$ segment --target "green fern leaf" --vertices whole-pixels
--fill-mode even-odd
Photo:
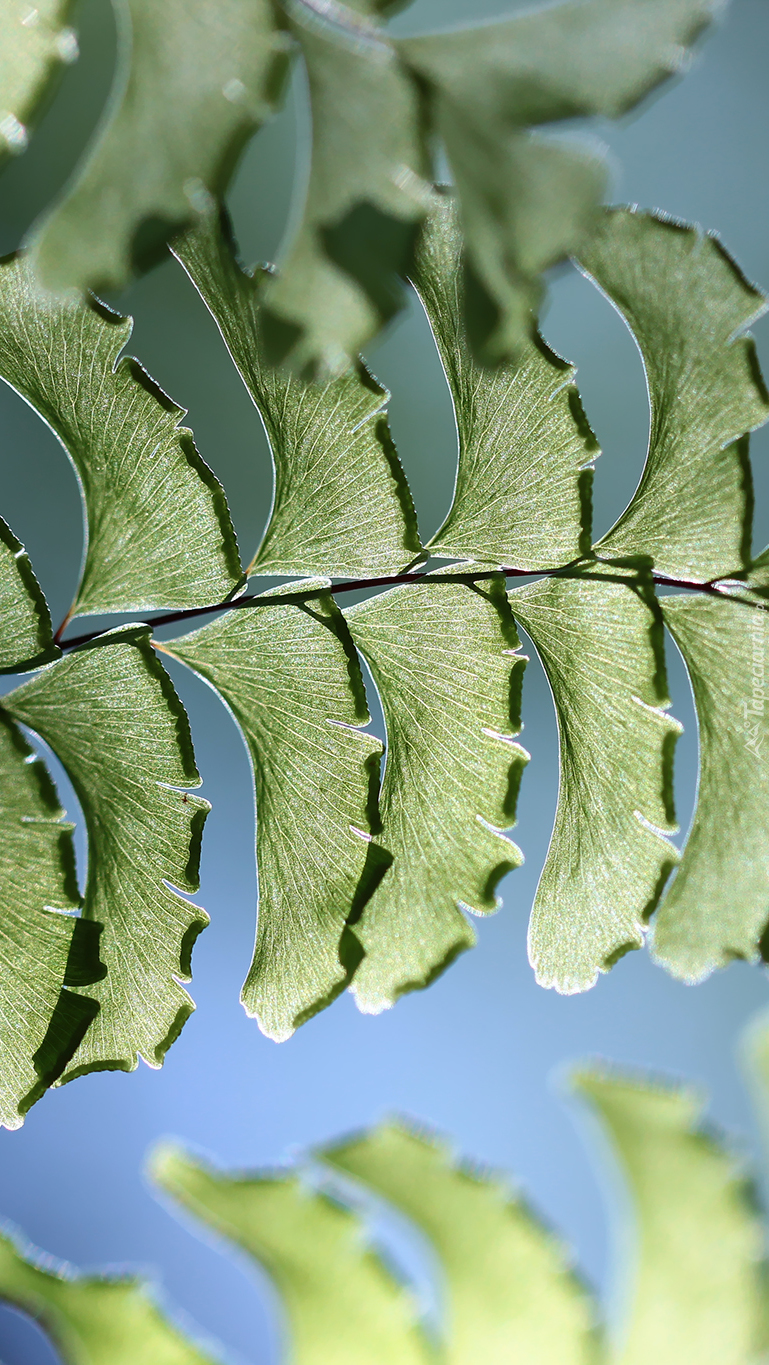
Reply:
[[[602,557],[643,558],[662,574],[704,581],[741,571],[749,563],[752,493],[746,434],[769,419],[769,397],[758,370],[754,342],[744,331],[766,308],[765,296],[748,283],[717,238],[670,219],[628,210],[613,210],[606,215],[602,229],[581,254],[581,263],[616,305],[636,338],[645,365],[651,405],[651,432],[646,466],[632,503],[597,548]]]
[[[312,151],[309,184],[302,222],[287,259],[285,270],[266,293],[263,327],[267,355],[273,363],[289,358],[295,369],[317,373],[321,378],[340,373],[385,322],[402,306],[402,278],[409,272],[419,227],[430,199],[429,168],[422,127],[419,90],[376,21],[338,4],[328,15],[298,0],[286,6],[306,63],[312,116]]]
[[[275,495],[269,524],[249,571],[301,577],[319,574],[347,578],[396,574],[422,552],[409,489],[391,439],[385,410],[389,396],[361,362],[328,384],[310,386],[267,365],[262,356],[260,305],[267,271],[251,276],[240,268],[214,214],[175,246],[175,252],[215,319],[227,347],[262,418],[271,446],[275,471]]]
[[[305,602],[270,604],[268,592],[258,605],[227,614],[192,634],[162,645],[216,687],[241,726],[253,766],[257,811],[257,860],[259,876],[259,916],[254,958],[241,998],[266,1035],[282,1041],[303,1021],[332,1001],[348,982],[351,964],[346,955],[345,923],[383,862],[382,850],[369,844],[370,832],[378,829],[376,802],[381,744],[358,728],[369,721],[360,669],[344,620],[331,597],[318,591]]]
[[[766,611],[746,603],[689,595],[662,598],[665,620],[683,656],[694,693],[700,739],[700,769],[696,810],[679,869],[654,923],[653,953],[670,971],[688,981],[699,980],[736,957],[756,960],[769,915],[769,853],[765,839],[769,813],[768,731],[769,623]]]
[[[3,699],[9,714],[42,736],[64,764],[80,800],[88,832],[90,855],[84,906],[84,918],[104,924],[101,951],[109,973],[91,992],[101,1005],[100,1011],[64,1074],[64,1081],[94,1069],[135,1069],[139,1054],[152,1066],[161,1066],[164,1053],[179,1033],[194,1006],[178,980],[188,980],[193,941],[208,921],[205,913],[176,892],[197,890],[199,849],[208,803],[179,789],[199,785],[186,715],[169,679],[150,646],[148,626],[126,626],[102,636],[95,644],[74,651]]]
[[[677,1365],[686,1360],[702,1365],[751,1365],[756,1360],[763,1313],[761,1280],[758,1270],[764,1244],[753,1192],[742,1177],[733,1156],[698,1127],[703,1105],[698,1095],[684,1088],[669,1089],[594,1071],[577,1075],[576,1088],[599,1118],[629,1189],[636,1223],[636,1253],[631,1264],[623,1267],[631,1291],[623,1334],[614,1358],[618,1365]]]
[[[521,1200],[514,1198],[503,1180],[467,1167],[456,1166],[446,1146],[399,1123],[388,1123],[338,1146],[321,1149],[319,1155],[336,1169],[361,1181],[410,1218],[429,1239],[438,1256],[446,1282],[445,1347],[439,1358],[448,1365],[507,1365],[514,1360],[536,1365],[587,1365],[598,1358],[593,1306],[582,1285],[570,1271],[563,1247],[540,1225]]]
[[[513,612],[535,643],[553,691],[560,736],[560,791],[554,831],[532,911],[528,949],[539,983],[569,993],[586,989],[627,950],[642,946],[645,921],[657,902],[678,854],[663,832],[676,830],[672,794],[672,755],[681,726],[668,716],[661,620],[652,597],[628,577],[627,583],[550,579],[534,583],[509,594]]]
[[[226,188],[244,145],[280,101],[288,64],[287,39],[270,0],[114,0],[118,25],[118,62],[112,96],[93,143],[66,194],[39,230],[34,244],[35,266],[44,285],[53,290],[122,290],[134,270],[145,270],[162,258],[169,237],[195,220]]]
[[[0,642],[0,673],[25,671],[57,658],[59,651],[53,641],[50,616],[46,602],[24,548],[4,521],[0,517],[0,616],[3,626]]]
[[[67,25],[75,0],[41,0],[35,7],[22,0],[2,0],[0,7],[0,163],[26,149],[30,127],[63,67],[77,59],[78,51],[75,35]]]
[[[74,1275],[69,1266],[52,1267],[53,1258],[39,1254],[31,1246],[18,1243],[6,1234],[0,1234],[0,1297],[38,1320],[49,1334],[64,1365],[152,1365],[215,1365],[216,1357],[195,1347],[159,1312],[147,1283],[132,1277]]]
[[[428,1365],[432,1355],[414,1322],[415,1314],[409,1296],[364,1241],[359,1220],[348,1210],[289,1175],[228,1176],[196,1161],[179,1149],[163,1145],[154,1152],[149,1170],[156,1183],[198,1219],[252,1257],[274,1279],[288,1316],[291,1365],[383,1365]]]
[[[464,336],[462,317],[461,233],[456,205],[446,193],[432,214],[422,239],[413,280],[429,318],[452,395],[459,438],[459,465],[454,499],[447,520],[429,544],[434,553],[453,558],[488,561],[511,567],[536,570],[558,567],[590,551],[592,467],[598,446],[585,418],[573,380],[575,369],[548,349],[541,337],[524,344],[516,367],[503,366],[491,371],[474,363]]]
[[[73,614],[201,606],[228,597],[243,579],[237,547],[223,490],[196,450],[191,432],[178,426],[183,413],[130,356],[116,359],[131,335],[132,322],[97,305],[43,296],[35,287],[27,260],[17,256],[0,263],[0,374],[48,423],[67,451],[79,477],[87,516],[87,549]]]
[[[398,44],[401,55],[429,86],[435,127],[444,143],[461,202],[470,276],[467,317],[470,340],[482,358],[496,362],[516,353],[530,332],[530,312],[539,305],[541,271],[579,248],[595,224],[595,213],[605,185],[605,164],[587,150],[530,134],[527,128],[591,114],[618,118],[681,66],[689,46],[713,16],[712,0],[572,0],[537,11],[448,33],[408,39]]]
[[[593,227],[605,179],[604,162],[589,151],[530,134],[530,128],[585,115],[619,116],[681,66],[685,50],[712,16],[715,0],[571,0],[536,13],[450,33],[391,42],[377,18],[401,6],[369,0],[318,5],[307,0],[195,2],[168,1],[160,8],[146,0],[117,0],[121,54],[111,103],[75,183],[36,234],[35,251],[40,278],[51,288],[121,288],[133,269],[145,270],[161,258],[167,241],[203,214],[226,189],[243,144],[281,99],[292,36],[306,63],[312,110],[312,160],[304,214],[283,275],[271,286],[265,316],[266,351],[271,363],[287,358],[300,370],[338,374],[402,303],[401,279],[411,268],[418,230],[431,201],[430,132],[443,140],[459,190],[469,255],[468,319],[473,346],[486,359],[512,358],[528,336],[543,269],[578,247]]]
[[[463,908],[482,915],[499,907],[494,890],[502,875],[522,862],[520,850],[500,833],[514,822],[518,785],[528,754],[512,739],[520,730],[519,705],[524,659],[516,653],[519,643],[500,577],[481,587],[430,581],[391,590],[345,612],[354,641],[369,665],[382,700],[388,735],[388,753],[381,799],[382,843],[395,860],[353,929],[365,952],[351,987],[363,1012],[379,1012],[406,991],[424,987],[476,939]]]
[[[286,1358],[296,1365],[421,1365],[510,1365],[591,1365],[607,1359],[617,1365],[680,1365],[756,1365],[766,1344],[764,1239],[754,1191],[723,1143],[701,1128],[702,1100],[695,1092],[591,1067],[573,1076],[574,1089],[592,1112],[591,1139],[602,1138],[626,1188],[618,1201],[616,1179],[606,1182],[616,1218],[623,1314],[610,1335],[598,1330],[592,1298],[571,1271],[563,1249],[498,1175],[455,1163],[444,1144],[401,1123],[390,1123],[311,1153],[311,1181],[294,1172],[222,1173],[173,1145],[160,1144],[150,1156],[149,1173],[162,1192],[271,1275],[288,1319]],[[141,1283],[127,1278],[109,1280],[77,1275],[0,1235],[0,1297],[39,1318],[58,1344],[67,1365],[124,1365],[148,1358],[160,1365],[202,1365],[208,1361],[161,1318]],[[317,1159],[394,1207],[431,1241],[445,1279],[439,1339],[427,1342],[415,1319],[413,1300],[364,1240],[359,1197],[330,1185]],[[747,1061],[763,1118],[767,1115],[769,1029],[765,1015],[750,1030]]]
[[[0,992],[0,1123],[7,1128],[19,1128],[24,1114],[68,1063],[99,1007],[92,999],[64,989],[65,984],[83,985],[99,978],[98,926],[80,921],[65,913],[80,905],[71,832],[72,826],[65,823],[54,785],[42,760],[36,757],[10,717],[0,708],[0,957],[4,965]]]

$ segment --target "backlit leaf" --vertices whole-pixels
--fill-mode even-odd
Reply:
[[[80,922],[68,913],[80,905],[70,824],[65,823],[54,785],[42,760],[35,756],[17,726],[0,707],[0,1027],[0,1124],[18,1129],[27,1110],[66,1066],[98,1009],[93,999],[64,989],[65,984],[82,985],[99,977],[97,925]]]
[[[175,1148],[165,1146],[155,1150],[150,1171],[158,1185],[210,1229],[229,1240],[266,1270],[279,1290],[288,1320],[288,1357],[293,1365],[425,1365],[433,1358],[414,1323],[415,1313],[408,1295],[364,1242],[360,1222],[351,1212],[323,1195],[303,1186],[295,1176],[278,1174],[230,1175],[212,1169]]]
[[[769,916],[769,849],[765,833],[769,824],[769,621],[766,611],[747,603],[691,595],[662,598],[665,620],[683,656],[693,689],[699,729],[700,767],[696,809],[679,870],[654,922],[653,951],[668,969],[689,982],[699,980],[736,957],[756,960]]]
[[[619,1268],[629,1282],[628,1314],[615,1357],[618,1365],[679,1365],[684,1360],[703,1365],[754,1365],[763,1315],[759,1263],[764,1244],[753,1192],[746,1184],[733,1157],[699,1127],[703,1102],[689,1089],[664,1087],[595,1072],[583,1072],[576,1077],[576,1088],[599,1117],[631,1196],[635,1227],[629,1263]],[[623,1241],[628,1239],[623,1216]]]
[[[346,921],[382,863],[382,852],[367,841],[378,826],[376,801],[381,744],[358,728],[369,720],[359,666],[344,620],[332,599],[321,591],[304,602],[271,604],[267,593],[258,605],[231,612],[199,630],[162,646],[206,678],[220,693],[240,724],[251,757],[256,791],[259,910],[254,958],[241,996],[245,1007],[270,1037],[284,1040],[300,1023],[326,1005],[346,986],[351,965],[341,943]]]
[[[664,834],[676,829],[672,792],[672,756],[680,725],[669,716],[660,615],[649,595],[629,578],[624,582],[549,579],[532,584],[509,594],[514,614],[531,636],[547,674],[555,704],[560,740],[560,791],[553,836],[536,895],[529,932],[529,953],[540,983],[566,993],[585,990],[627,950],[642,946],[646,919],[655,906],[678,855]]]
[[[46,602],[24,548],[4,521],[0,517],[0,618],[3,622],[0,637],[0,672],[17,672],[32,668],[56,658],[59,652],[53,642],[50,616]]]
[[[670,219],[629,210],[608,211],[602,229],[580,255],[581,263],[613,301],[633,333],[643,356],[651,404],[651,432],[646,465],[633,501],[598,547],[601,556],[650,558],[657,572],[704,581],[738,572],[749,564],[752,496],[746,434],[769,419],[769,398],[758,368],[754,343],[745,330],[767,308],[764,296],[746,280],[716,237]]]
[[[213,1365],[217,1358],[195,1347],[161,1314],[146,1283],[130,1276],[103,1277],[73,1273],[68,1264],[53,1268],[52,1257],[37,1252],[28,1245],[20,1245],[6,1234],[0,1234],[0,1298],[35,1317],[50,1335],[64,1365],[156,1365]]]
[[[64,1074],[64,1080],[97,1069],[134,1069],[140,1055],[152,1066],[158,1066],[192,1010],[193,1003],[178,981],[188,980],[192,946],[208,917],[173,888],[188,892],[197,890],[199,849],[208,803],[182,789],[199,785],[186,715],[169,679],[149,644],[149,627],[127,625],[102,636],[95,644],[75,650],[3,699],[9,713],[42,736],[61,760],[78,794],[89,836],[89,865],[83,915],[105,925],[100,950],[108,969],[107,978],[89,990],[102,1008]]]
[[[476,936],[463,910],[483,915],[497,909],[496,886],[503,874],[522,862],[520,851],[500,832],[514,823],[518,785],[528,754],[512,739],[520,730],[519,705],[524,659],[516,653],[519,643],[500,578],[474,587],[435,579],[393,589],[345,612],[354,641],[368,663],[382,700],[388,733],[388,752],[381,798],[382,844],[395,859],[353,930],[366,952],[351,986],[362,1011],[375,1013],[391,1005],[400,994],[427,985],[461,952],[473,944]]]
[[[75,34],[68,24],[75,0],[39,0],[34,6],[26,0],[0,0],[0,165],[9,157],[24,151],[28,143],[29,127],[64,66],[77,59],[78,49]]]
[[[17,256],[0,261],[0,375],[41,415],[65,447],[79,476],[87,517],[87,549],[73,614],[206,605],[229,596],[242,578],[235,539],[223,490],[196,450],[191,432],[178,425],[185,413],[164,394],[132,357],[117,358],[131,335],[132,322],[96,304],[43,295],[36,289],[27,259]]]
[[[548,349],[541,337],[524,344],[516,367],[483,368],[472,359],[463,331],[462,310],[461,234],[455,202],[445,193],[440,200],[423,235],[413,278],[431,324],[453,399],[459,439],[459,465],[453,504],[446,520],[429,545],[434,553],[448,557],[483,560],[515,568],[542,569],[560,566],[590,550],[591,469],[598,447],[583,412],[573,380],[575,369]]]
[[[399,572],[422,551],[411,497],[390,434],[386,413],[389,396],[361,362],[327,384],[308,385],[283,371],[276,371],[263,360],[260,315],[265,271],[250,275],[240,268],[214,214],[174,249],[210,310],[263,421],[271,446],[275,472],[275,495],[269,524],[250,568],[253,572],[291,576],[326,575],[343,578],[376,576]]]
[[[714,0],[568,0],[500,21],[400,41],[400,53],[429,86],[436,130],[443,140],[461,203],[471,287],[467,301],[470,338],[481,356],[496,362],[516,352],[530,331],[531,311],[539,304],[541,271],[579,248],[592,229],[605,182],[605,164],[586,147],[531,134],[529,128],[584,116],[619,117],[681,66],[692,43],[713,15]]]
[[[410,270],[418,228],[430,200],[429,170],[418,88],[377,23],[343,5],[316,7],[299,0],[288,0],[286,8],[306,62],[312,121],[312,148],[309,183],[302,221],[287,258],[285,270],[268,291],[263,325],[267,352],[273,363],[289,357],[294,368],[324,375],[339,373],[402,304],[402,278]]]
[[[621,1175],[624,1190],[607,1180],[614,1219],[614,1298],[621,1308],[607,1333],[596,1321],[594,1301],[570,1269],[564,1249],[512,1191],[505,1177],[455,1161],[445,1144],[403,1122],[389,1122],[310,1153],[311,1171],[221,1172],[174,1145],[162,1143],[151,1153],[148,1173],[160,1190],[201,1223],[205,1237],[227,1242],[271,1277],[285,1313],[281,1359],[296,1365],[504,1365],[595,1365],[599,1360],[621,1365],[680,1365],[757,1365],[766,1344],[764,1240],[755,1191],[722,1141],[701,1128],[702,1102],[695,1092],[593,1067],[578,1071],[573,1086],[591,1112],[591,1144],[598,1145],[601,1175]],[[57,1345],[65,1365],[206,1365],[212,1358],[184,1340],[157,1311],[141,1281],[80,1275],[4,1235],[0,1237],[0,1298],[39,1318]],[[443,1281],[437,1286],[441,1312],[428,1341],[415,1320],[415,1297],[366,1243],[360,1209],[371,1215],[371,1194],[402,1215],[431,1243]],[[768,1026],[762,1015],[748,1038],[748,1062],[761,1113],[767,1109]]]
[[[42,282],[50,289],[123,289],[134,270],[145,270],[162,258],[168,238],[197,218],[227,187],[244,145],[279,103],[287,68],[287,38],[270,0],[120,0],[113,0],[118,26],[118,61],[112,93],[102,122],[69,189],[36,234],[35,263]]]
[[[244,144],[281,101],[292,42],[304,57],[311,105],[312,153],[305,209],[282,276],[271,286],[265,333],[269,359],[326,375],[338,373],[402,304],[402,279],[410,270],[419,227],[430,204],[431,145],[442,139],[460,195],[469,266],[468,319],[473,346],[488,361],[514,357],[529,333],[543,269],[578,248],[593,228],[605,181],[604,161],[588,148],[534,134],[530,129],[589,115],[618,117],[685,63],[686,49],[711,18],[717,0],[573,0],[495,23],[394,41],[377,20],[403,5],[376,0],[311,0],[194,0],[190,1],[116,0],[119,54],[112,96],[92,144],[64,197],[35,231],[34,248],[40,277],[49,288],[123,288],[133,270],[145,270],[162,257],[168,239],[203,215],[226,190]],[[17,121],[8,124],[12,138],[24,138]]]
[[[517,1360],[530,1365],[587,1365],[598,1358],[592,1306],[584,1288],[570,1271],[564,1249],[510,1190],[503,1178],[455,1164],[448,1149],[434,1139],[397,1123],[388,1123],[340,1145],[321,1149],[320,1156],[334,1167],[364,1183],[410,1218],[431,1241],[445,1278],[446,1307],[441,1361],[448,1365],[508,1365]]]

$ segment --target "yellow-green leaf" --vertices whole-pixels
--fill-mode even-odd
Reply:
[[[752,494],[746,434],[769,419],[769,396],[760,374],[753,341],[745,329],[766,310],[766,298],[745,278],[715,235],[704,235],[696,228],[659,215],[614,209],[606,214],[602,228],[580,255],[581,263],[613,301],[636,338],[645,366],[651,409],[651,427],[647,460],[639,486],[628,508],[597,548],[602,558],[643,558],[662,574],[704,581],[742,571],[750,561]]]
[[[700,740],[700,767],[696,808],[678,872],[653,924],[653,952],[667,968],[687,981],[697,981],[737,957],[755,961],[769,917],[769,764],[769,616],[765,610],[746,601],[721,600],[694,594],[662,598],[665,621],[683,656],[694,693]]]
[[[634,1226],[629,1261],[622,1267],[629,1291],[628,1312],[614,1357],[618,1365],[680,1365],[684,1361],[705,1365],[755,1365],[762,1326],[762,1284],[758,1268],[764,1241],[752,1190],[748,1187],[733,1156],[700,1128],[702,1101],[692,1090],[659,1086],[593,1071],[576,1076],[576,1087],[600,1120],[629,1191]],[[626,1244],[625,1214],[622,1228]]]
[[[467,318],[471,341],[480,356],[495,363],[517,353],[531,330],[531,311],[540,303],[541,271],[579,248],[596,225],[596,211],[605,186],[605,164],[588,147],[531,133],[530,128],[587,116],[619,117],[683,65],[687,49],[714,14],[714,0],[568,0],[495,22],[403,40],[397,45],[402,56],[428,85],[435,129],[443,141],[461,203],[469,269]]]
[[[76,919],[70,912],[80,905],[71,825],[65,823],[54,785],[42,760],[36,756],[8,714],[0,708],[0,1043],[0,1124],[18,1129],[25,1113],[66,1067],[99,1007],[91,997],[64,989],[65,984],[83,986],[103,975],[98,960],[98,926]]]
[[[35,1317],[50,1335],[64,1365],[214,1365],[218,1358],[200,1349],[178,1331],[157,1308],[147,1283],[130,1276],[103,1277],[73,1273],[69,1265],[53,1268],[52,1259],[14,1241],[8,1234],[0,1234],[0,1298]]]
[[[241,726],[253,767],[257,813],[256,849],[259,880],[259,913],[254,957],[242,994],[243,1003],[265,1033],[279,1041],[287,1038],[299,1024],[329,1003],[346,985],[355,960],[347,955],[346,922],[382,867],[383,851],[369,843],[371,831],[378,830],[377,797],[381,744],[358,728],[369,720],[360,668],[344,620],[332,598],[309,583],[301,587],[312,594],[304,601],[271,603],[269,592],[251,606],[230,612],[196,632],[162,645],[216,687]]]
[[[482,915],[497,909],[496,886],[503,874],[523,861],[519,849],[500,832],[514,823],[518,786],[528,755],[514,740],[520,729],[519,705],[524,659],[516,653],[519,643],[500,577],[474,587],[430,577],[426,581],[390,590],[345,612],[354,641],[369,665],[382,700],[387,728],[388,749],[381,801],[382,843],[394,860],[353,930],[366,952],[351,985],[360,1009],[378,1013],[405,992],[428,985],[458,954],[473,945],[476,936],[464,911]]]
[[[299,0],[287,0],[286,8],[306,63],[312,119],[312,145],[309,183],[302,221],[287,258],[284,272],[267,292],[263,326],[268,357],[274,362],[290,359],[292,367],[324,377],[340,373],[402,304],[402,278],[411,266],[418,229],[430,200],[429,169],[418,87],[377,22],[342,5],[316,7]]]
[[[444,192],[425,226],[413,278],[433,331],[452,396],[459,439],[459,461],[454,499],[446,521],[430,542],[430,550],[442,556],[533,570],[559,567],[590,550],[592,463],[598,451],[573,382],[575,369],[549,349],[540,336],[524,343],[516,366],[502,365],[494,371],[480,366],[472,359],[463,329],[462,308],[461,233],[456,202]]]
[[[288,1357],[293,1365],[427,1365],[431,1358],[425,1340],[415,1324],[415,1311],[408,1295],[365,1242],[359,1219],[338,1203],[304,1186],[296,1176],[276,1174],[230,1175],[214,1170],[176,1148],[164,1146],[154,1152],[150,1171],[157,1184],[210,1229],[224,1237],[266,1270],[279,1292],[288,1318]]]
[[[178,893],[197,890],[199,850],[208,803],[187,792],[199,782],[186,715],[168,677],[150,647],[148,626],[124,626],[103,636],[93,644],[73,651],[3,699],[9,714],[41,735],[61,760],[79,797],[88,832],[89,862],[83,917],[105,925],[100,949],[108,971],[105,979],[89,990],[101,1007],[86,1037],[70,1061],[63,1080],[97,1069],[134,1069],[140,1054],[149,1065],[158,1067],[195,1006],[179,981],[188,980],[192,945],[208,921],[205,913]]]
[[[599,1356],[594,1323],[595,1310],[586,1291],[571,1271],[564,1247],[538,1221],[502,1177],[456,1164],[447,1145],[400,1123],[387,1123],[348,1141],[322,1149],[318,1154],[335,1168],[363,1182],[409,1218],[429,1238],[445,1278],[445,1305],[440,1360],[447,1365],[496,1365],[591,1365]]]
[[[37,580],[26,552],[7,524],[0,517],[0,619],[3,623],[0,638],[0,672],[19,672],[34,668],[57,657],[60,652],[53,641],[50,616],[45,598]]]
[[[245,273],[238,264],[215,214],[175,245],[175,252],[207,305],[264,423],[271,447],[275,474],[275,493],[269,522],[249,571],[290,576],[369,577],[397,573],[422,552],[410,493],[390,435],[386,412],[389,396],[361,361],[329,383],[309,385],[283,371],[273,370],[263,359],[260,315],[263,288],[270,272]]]
[[[78,53],[76,37],[68,22],[74,7],[74,0],[38,0],[34,6],[26,0],[0,0],[0,165],[10,156],[17,155],[25,150],[28,143],[30,126],[64,67],[76,60]]]
[[[544,666],[554,698],[560,738],[560,790],[552,840],[535,898],[529,933],[529,953],[540,983],[568,993],[586,989],[627,950],[642,946],[646,922],[677,859],[677,851],[664,835],[677,829],[672,796],[672,757],[680,726],[668,715],[661,618],[651,593],[629,577],[624,582],[548,579],[510,593],[513,612],[532,638]]]
[[[63,444],[78,474],[87,517],[87,547],[73,614],[192,607],[218,602],[231,594],[243,577],[224,491],[197,451],[190,431],[178,425],[185,412],[168,398],[133,358],[120,355],[131,334],[132,322],[97,304],[42,294],[36,287],[27,259],[16,255],[0,262],[0,376],[39,413]]]
[[[48,289],[121,290],[135,270],[145,270],[162,258],[168,239],[208,209],[212,200],[225,192],[245,143],[276,108],[284,88],[287,65],[287,40],[272,0],[113,0],[118,28],[118,61],[112,92],[101,125],[63,198],[34,233],[35,268]]]

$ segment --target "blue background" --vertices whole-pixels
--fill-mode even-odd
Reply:
[[[228,1165],[259,1166],[396,1109],[451,1133],[463,1153],[511,1171],[549,1221],[561,1228],[593,1282],[605,1287],[607,1243],[599,1183],[556,1081],[571,1060],[594,1054],[693,1078],[711,1092],[713,1117],[752,1146],[754,1133],[733,1053],[742,1025],[768,999],[765,971],[738,964],[695,989],[674,983],[640,953],[629,955],[587,995],[566,999],[536,987],[526,959],[526,921],[550,833],[556,797],[557,751],[552,706],[538,666],[532,661],[525,685],[523,739],[533,756],[524,781],[516,837],[528,861],[503,884],[504,907],[496,917],[478,923],[479,944],[432,987],[379,1018],[362,1018],[346,996],[280,1047],[263,1038],[237,1002],[254,940],[253,802],[245,751],[229,717],[205,687],[179,667],[173,675],[191,716],[205,793],[214,804],[204,846],[202,900],[213,920],[195,949],[193,994],[198,1007],[161,1071],[94,1075],[48,1095],[16,1133],[0,1133],[0,1211],[43,1249],[78,1266],[139,1266],[162,1279],[163,1293],[197,1330],[224,1341],[229,1360],[264,1365],[279,1360],[279,1314],[268,1287],[253,1272],[243,1273],[161,1207],[141,1174],[146,1151],[159,1136],[173,1134]],[[734,0],[725,20],[705,42],[692,71],[633,119],[592,129],[613,154],[615,199],[660,208],[719,232],[750,278],[769,286],[769,179],[767,173],[769,9],[764,0]],[[175,399],[188,407],[199,448],[227,487],[244,557],[252,554],[270,502],[270,463],[258,419],[205,311],[178,267],[169,262],[118,302],[137,317],[131,349]],[[585,406],[604,449],[596,480],[596,531],[605,531],[633,492],[649,431],[645,387],[636,347],[606,301],[574,270],[556,273],[542,328],[550,344],[578,363]],[[4,386],[0,394],[2,513],[26,544],[58,620],[75,589],[83,540],[76,478],[53,437]],[[376,372],[393,390],[392,425],[427,536],[438,526],[451,498],[456,443],[449,400],[426,324],[414,303],[369,357]],[[67,174],[96,119],[109,84],[115,42],[110,12],[102,0],[84,0],[81,11],[81,54],[27,154],[0,181],[0,248],[10,251]],[[236,225],[247,258],[274,258],[306,170],[307,110],[299,81],[287,108],[247,153],[231,198]],[[55,1359],[36,1327],[8,1309],[0,1309],[0,1356],[6,1365],[48,1365]],[[692,714],[680,665],[670,657],[676,712],[687,725],[678,763],[679,813],[686,828],[696,775]],[[512,7],[419,0],[394,25],[401,33]],[[761,434],[752,442],[757,484],[757,549],[769,540],[767,439]],[[765,351],[769,330],[761,321],[755,333]],[[69,811],[77,805],[62,779]]]

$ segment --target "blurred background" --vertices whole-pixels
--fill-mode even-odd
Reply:
[[[263,1037],[237,1001],[252,949],[255,912],[252,791],[245,750],[230,717],[203,684],[177,666],[173,678],[190,712],[205,794],[213,803],[204,844],[201,895],[213,921],[195,948],[193,994],[198,1008],[160,1070],[93,1075],[47,1095],[17,1133],[0,1132],[0,1213],[43,1249],[79,1267],[140,1267],[163,1285],[159,1292],[194,1332],[223,1342],[229,1362],[274,1365],[281,1359],[279,1310],[265,1282],[229,1262],[158,1203],[141,1173],[146,1150],[160,1136],[173,1135],[229,1166],[271,1165],[298,1150],[397,1110],[446,1131],[468,1157],[506,1169],[573,1248],[589,1280],[610,1297],[606,1225],[599,1180],[563,1086],[570,1062],[592,1055],[693,1079],[711,1095],[711,1115],[749,1152],[758,1143],[734,1057],[743,1023],[769,1001],[765,971],[738,963],[695,989],[673,982],[640,953],[630,954],[586,996],[563,998],[535,986],[526,956],[526,924],[551,830],[557,792],[557,744],[551,700],[534,660],[526,673],[523,741],[531,753],[515,835],[527,862],[503,882],[500,914],[477,924],[479,943],[425,993],[412,995],[380,1018],[361,1017],[346,996],[279,1047]],[[615,200],[659,208],[718,232],[749,277],[769,288],[769,181],[764,163],[769,124],[769,7],[764,0],[733,0],[725,16],[706,39],[689,74],[648,103],[633,120],[591,127],[613,158]],[[204,307],[177,265],[171,260],[113,303],[137,319],[130,349],[188,414],[199,448],[227,489],[245,563],[253,553],[270,506],[270,460],[258,419]],[[604,451],[595,479],[596,533],[606,531],[632,495],[643,461],[649,427],[642,363],[623,323],[593,287],[569,267],[554,274],[542,326],[549,344],[577,363],[584,403]],[[75,475],[52,435],[11,391],[0,385],[0,511],[27,547],[57,622],[73,598],[82,547],[82,518]],[[0,251],[11,251],[70,172],[100,115],[114,68],[114,26],[106,0],[82,0],[77,15],[81,53],[29,147],[0,180]],[[391,421],[426,537],[436,529],[449,507],[457,446],[448,393],[425,320],[415,300],[367,358],[392,393]],[[302,194],[308,126],[305,92],[298,78],[284,112],[251,144],[230,197],[237,232],[246,260],[275,259]],[[392,26],[403,34],[512,11],[510,0],[417,0]],[[51,1365],[57,1359],[33,1323],[0,1307],[0,1359],[6,1365]],[[686,829],[696,780],[693,717],[681,665],[670,649],[674,710],[687,726],[678,761],[679,815]],[[756,550],[769,541],[768,437],[759,433],[752,445],[757,493]],[[70,787],[54,764],[69,813],[79,813]],[[755,330],[766,367],[769,326],[762,320]]]

